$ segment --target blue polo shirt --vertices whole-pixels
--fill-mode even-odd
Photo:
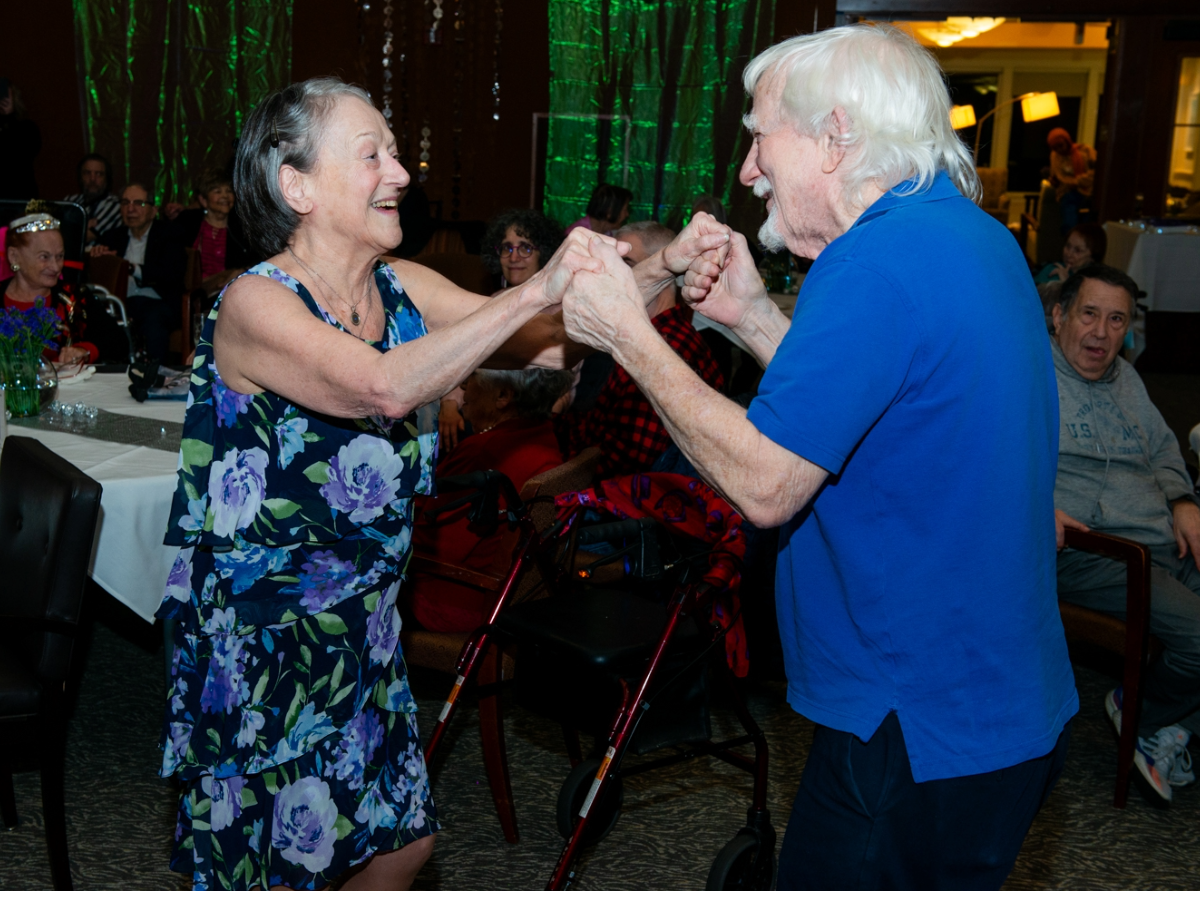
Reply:
[[[912,196],[884,195],[818,257],[803,285],[790,328],[767,371],[747,416],[770,439],[832,473],[812,503],[781,529],[776,601],[793,709],[811,720],[868,740],[890,710],[898,713],[916,782],[995,771],[1048,753],[1079,704],[1057,607],[1053,502],[1059,428],[1056,384],[1040,301],[1016,242],[1004,226],[969,202],[942,172],[928,189]]]

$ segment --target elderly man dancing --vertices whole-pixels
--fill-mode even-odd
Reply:
[[[950,128],[948,95],[935,60],[912,40],[894,29],[854,26],[784,41],[753,60],[743,76],[754,107],[746,122],[754,137],[740,179],[767,200],[769,216],[758,237],[768,246],[813,259],[790,326],[765,293],[742,236],[736,234],[690,267],[683,294],[698,310],[736,331],[767,369],[748,413],[704,385],[651,328],[629,269],[598,239],[590,247],[605,271],[577,274],[563,304],[570,336],[607,351],[639,382],[678,444],[705,477],[757,526],[781,526],[777,594],[792,708],[819,724],[781,851],[779,888],[995,888],[1001,886],[1061,768],[1078,702],[1056,605],[1053,496],[1058,432],[1057,396],[1040,303],[1015,241],[971,201],[979,192],[972,160]],[[972,272],[969,302],[956,271]],[[713,232],[724,226],[697,216]]]

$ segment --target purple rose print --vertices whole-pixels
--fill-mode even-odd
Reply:
[[[202,710],[231,712],[234,708],[248,702],[250,695],[250,685],[246,682],[245,673],[250,655],[245,644],[254,642],[254,638],[243,637],[231,632],[236,626],[236,615],[234,611],[216,609],[204,624],[203,629],[211,644],[211,657],[200,700]]]
[[[367,626],[367,639],[370,646],[370,658],[372,662],[386,664],[394,655],[401,624],[401,619],[395,605],[401,582],[397,579],[379,600],[375,609],[369,616]]]
[[[221,461],[212,463],[209,477],[208,490],[213,521],[213,534],[220,537],[232,537],[236,530],[249,526],[258,514],[265,496],[266,486],[265,472],[269,459],[267,453],[258,447],[247,450],[230,449]]]
[[[210,776],[203,776],[201,780],[201,789],[211,798],[211,829],[215,832],[220,831],[230,826],[241,813],[242,807],[241,792],[246,780],[238,775],[225,778],[214,778]]]
[[[191,724],[179,722],[169,723],[167,739],[165,744],[161,775],[166,777],[172,774],[178,766],[182,763],[188,748],[193,728]]]
[[[191,595],[192,557],[195,547],[189,546],[181,549],[177,555],[167,581],[164,599],[171,598],[183,603],[189,602]]]
[[[378,517],[396,497],[403,463],[390,441],[377,436],[363,434],[339,449],[337,455],[329,460],[329,481],[320,488],[320,493],[334,509],[348,514],[354,524],[364,524]]]
[[[216,410],[218,425],[223,426],[232,426],[235,422],[237,415],[245,413],[248,409],[252,396],[239,393],[226,386],[214,369],[214,377],[212,383],[212,389],[214,404]]]
[[[343,730],[341,739],[333,752],[333,759],[325,763],[324,775],[347,783],[348,787],[357,791],[363,787],[365,770],[383,739],[384,730],[377,713],[370,710],[363,710],[349,722]]]
[[[333,845],[337,837],[335,826],[338,812],[327,784],[316,776],[307,776],[281,789],[275,797],[271,842],[285,860],[296,865],[301,865],[310,872],[317,873],[329,866],[333,856]]]
[[[301,602],[307,612],[314,613],[324,610],[342,598],[350,582],[354,580],[354,563],[340,559],[331,550],[320,550],[313,553],[301,567],[300,582],[290,591],[299,591],[302,595]]]

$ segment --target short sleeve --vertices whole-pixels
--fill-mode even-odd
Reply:
[[[748,410],[749,420],[768,438],[830,472],[838,473],[858,443],[902,392],[912,374],[920,343],[920,327],[913,305],[902,290],[887,277],[862,264],[836,260],[810,274],[796,308],[790,328],[763,377],[758,394]]]

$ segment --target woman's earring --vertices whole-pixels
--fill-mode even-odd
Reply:
[[[10,267],[14,273],[19,272],[20,268],[19,264],[11,264]]]

